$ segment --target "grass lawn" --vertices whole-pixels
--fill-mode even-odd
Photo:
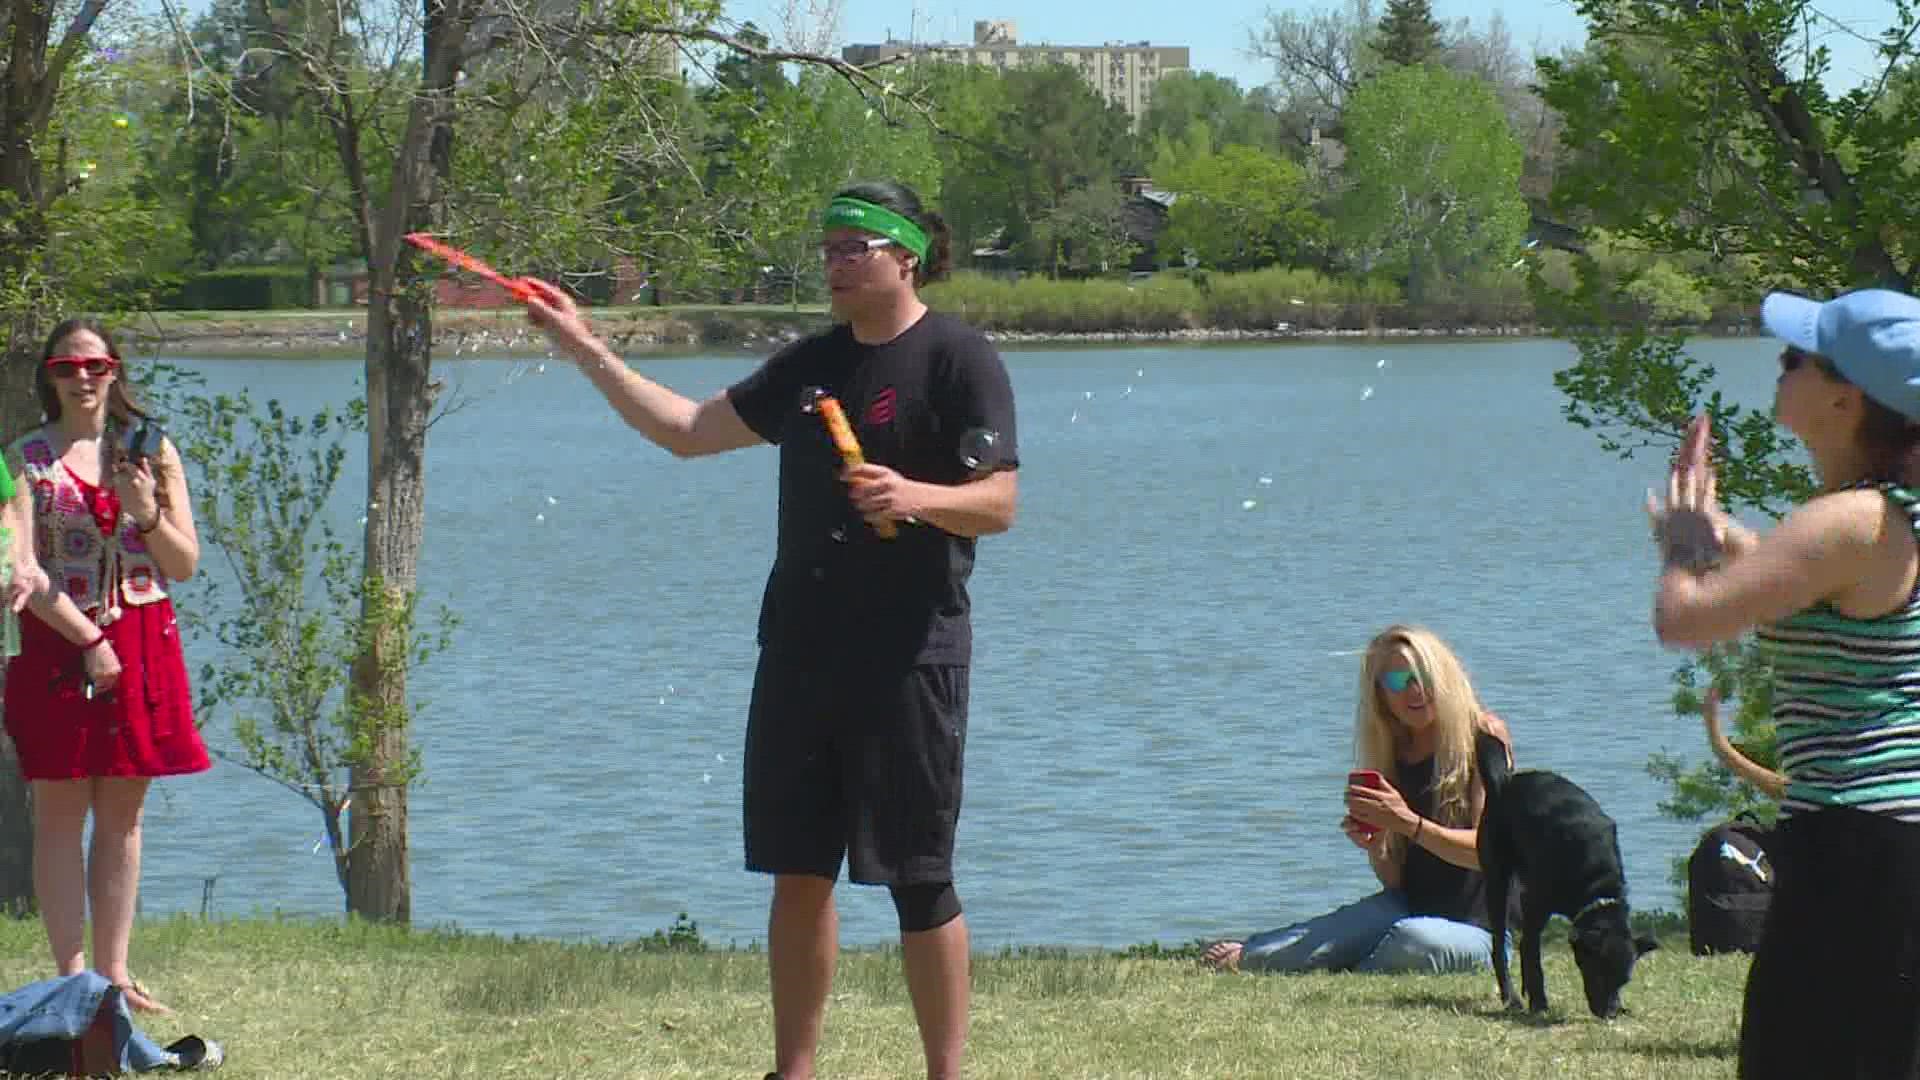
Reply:
[[[189,1031],[222,1041],[230,1053],[224,1076],[323,1080],[385,1077],[758,1078],[772,1065],[765,957],[754,951],[669,948],[657,933],[650,946],[593,946],[302,922],[176,920],[140,925],[134,941],[134,972],[179,1014],[141,1023],[162,1042]],[[969,1077],[1389,1078],[1731,1077],[1746,958],[1691,958],[1683,933],[1644,959],[1623,998],[1631,1014],[1608,1024],[1587,1014],[1567,947],[1557,941],[1546,956],[1554,1012],[1542,1021],[1495,1010],[1491,976],[1214,975],[1182,956],[1030,950],[976,957]],[[920,1052],[895,952],[857,951],[842,956],[828,1015],[820,1073],[832,1078],[909,1078],[922,1075]],[[44,941],[37,922],[0,922],[0,971],[13,987],[47,975]]]

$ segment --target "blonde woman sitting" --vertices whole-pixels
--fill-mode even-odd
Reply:
[[[1217,942],[1204,953],[1204,961],[1220,970],[1277,971],[1463,972],[1489,966],[1492,946],[1475,841],[1485,793],[1474,765],[1476,739],[1497,739],[1511,760],[1510,738],[1503,722],[1481,705],[1458,658],[1434,633],[1418,627],[1395,625],[1375,637],[1366,650],[1357,697],[1355,739],[1360,768],[1378,771],[1387,784],[1349,783],[1342,830],[1365,853],[1382,889],[1373,895],[1320,916],[1238,942]]]

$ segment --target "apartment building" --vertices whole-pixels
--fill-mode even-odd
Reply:
[[[853,44],[842,49],[843,60],[860,65],[903,56],[914,62],[921,59],[989,66],[1002,70],[1020,66],[1062,63],[1074,68],[1107,101],[1124,109],[1136,124],[1149,106],[1154,84],[1168,72],[1188,70],[1191,50],[1184,46],[1158,46],[1145,42],[1110,42],[1099,45],[1025,44],[1018,42],[1016,24],[1011,20],[977,20],[971,44],[901,42],[892,40],[879,44]]]

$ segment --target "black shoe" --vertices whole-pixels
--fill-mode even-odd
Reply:
[[[777,1072],[769,1072],[762,1080],[783,1080],[782,1076]]]

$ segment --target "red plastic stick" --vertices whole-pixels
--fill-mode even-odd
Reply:
[[[519,279],[509,279],[481,260],[461,250],[439,241],[424,233],[415,232],[404,235],[404,239],[424,251],[439,257],[455,267],[478,275],[498,285],[522,302],[532,299],[537,295],[532,288]]]

